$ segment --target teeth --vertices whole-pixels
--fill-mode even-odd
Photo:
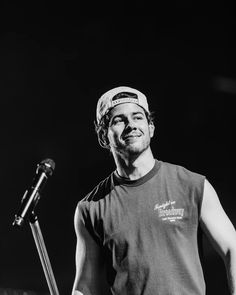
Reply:
[[[139,137],[139,135],[128,135],[130,136],[126,136],[124,139],[132,138]]]

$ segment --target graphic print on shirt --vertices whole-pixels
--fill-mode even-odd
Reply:
[[[165,221],[167,220],[171,222],[174,222],[178,220],[183,219],[184,213],[184,208],[175,208],[176,201],[168,201],[162,204],[155,204],[154,209],[155,210],[157,210],[159,218]]]

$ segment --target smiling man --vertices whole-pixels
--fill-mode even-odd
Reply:
[[[205,176],[191,171],[181,166],[168,163],[154,158],[150,145],[155,129],[152,116],[149,109],[146,96],[136,89],[123,86],[109,90],[101,96],[97,104],[96,121],[96,129],[100,146],[109,149],[112,154],[117,168],[106,179],[102,181],[84,198],[78,204],[75,214],[75,229],[77,237],[76,256],[76,272],[72,295],[103,295],[107,294],[124,295],[205,295],[205,283],[199,255],[198,242],[198,234],[200,226],[209,237],[218,252],[224,260],[228,277],[230,294],[236,295],[236,235],[234,227],[225,212],[214,189]]]

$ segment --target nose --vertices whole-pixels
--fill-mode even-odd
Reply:
[[[132,118],[127,118],[126,125],[126,130],[132,130],[137,128],[136,125],[136,124]]]

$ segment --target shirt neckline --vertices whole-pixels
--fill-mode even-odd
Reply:
[[[114,182],[120,184],[118,185],[133,186],[138,186],[146,182],[152,178],[158,171],[160,167],[161,163],[161,161],[155,159],[155,163],[152,169],[146,174],[140,178],[136,180],[128,180],[130,179],[120,177],[116,171],[113,172],[113,176]]]

